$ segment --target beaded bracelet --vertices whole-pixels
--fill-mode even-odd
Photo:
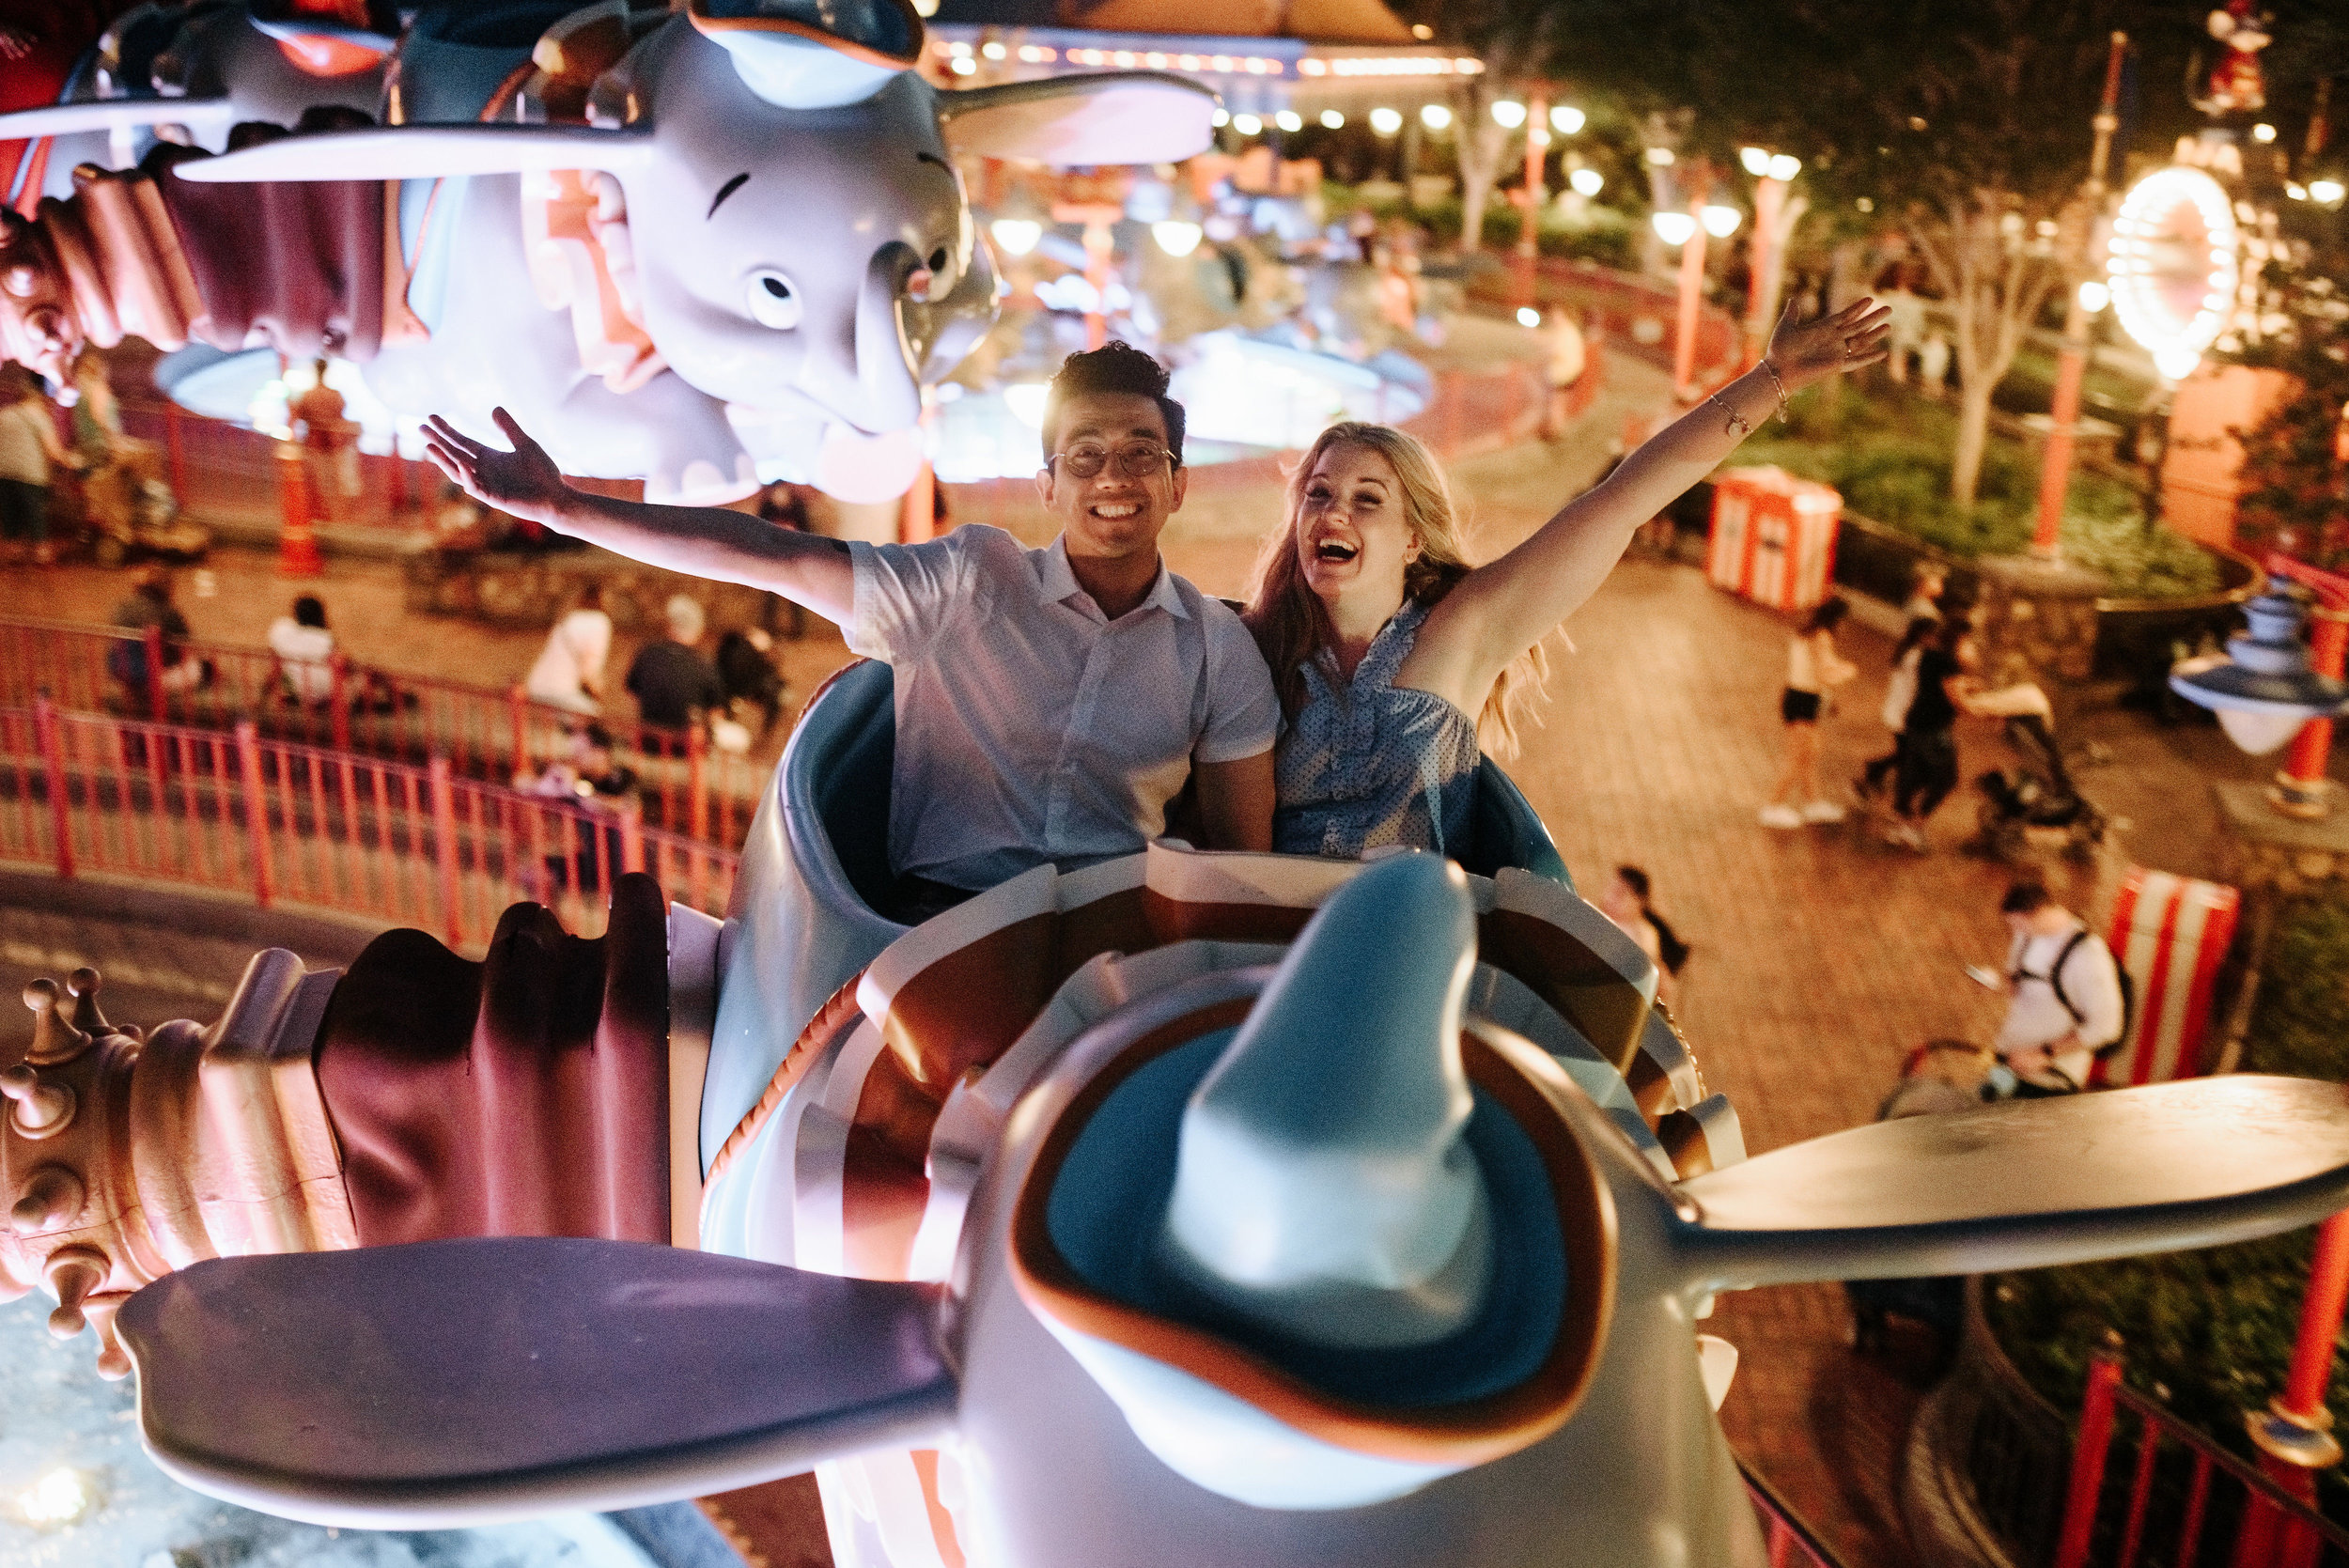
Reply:
[[[1734,434],[1741,440],[1752,433],[1750,422],[1715,395],[1708,394],[1706,401],[1721,410],[1725,416],[1724,434]]]
[[[1777,418],[1782,424],[1788,416],[1788,395],[1775,367],[1766,355],[1758,364],[1768,378],[1776,396],[1778,408]]]

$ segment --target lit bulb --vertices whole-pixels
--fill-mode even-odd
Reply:
[[[1230,125],[1232,116],[1228,111],[1219,107],[1214,113],[1211,119],[1211,124],[1218,129]]]
[[[1667,245],[1677,247],[1686,243],[1696,232],[1696,220],[1684,211],[1663,210],[1652,214],[1651,222],[1655,232]]]
[[[1378,107],[1372,110],[1369,116],[1371,126],[1375,132],[1381,136],[1392,136],[1402,128],[1403,116],[1399,111],[1391,107]]]
[[[1040,429],[1050,391],[1049,385],[1043,381],[1008,384],[1003,388],[1002,396],[1006,408],[1021,424]]]
[[[2182,380],[2192,374],[2201,362],[2201,350],[2181,345],[2170,345],[2155,349],[2153,356],[2158,372],[2169,380]]]
[[[2103,311],[2110,302],[2110,291],[2107,286],[2094,280],[2082,282],[2077,291],[2080,306],[2087,313],[2092,315]]]
[[[1159,247],[1169,256],[1178,258],[1187,256],[1194,251],[1201,241],[1203,230],[1199,224],[1178,220],[1163,220],[1151,225],[1152,235]]]
[[[2308,721],[2306,715],[2298,713],[2224,708],[2217,712],[2222,728],[2232,742],[2244,752],[2254,756],[2265,755],[2280,748],[2295,737]]]
[[[1346,122],[1344,113],[1334,109],[1330,109],[1322,112],[1319,116],[1319,123],[1323,128],[1335,131],[1343,128]]]
[[[1740,149],[1740,162],[1749,174],[1757,178],[1767,177],[1772,155],[1766,149],[1758,147],[1747,147]]]
[[[2263,122],[2254,125],[2251,133],[2254,140],[2263,144],[2271,143],[2276,140],[2278,133],[2277,128],[2271,123]]]
[[[1783,182],[1791,181],[1800,171],[1802,165],[1800,159],[1789,154],[1778,154],[1771,158],[1768,170],[1769,178]]]
[[[1540,316],[1538,311],[1529,306],[1522,306],[1516,311],[1516,318],[1520,326],[1530,329],[1537,328],[1540,324]]]
[[[1604,188],[1605,179],[1597,170],[1586,167],[1573,170],[1568,177],[1569,185],[1577,193],[1586,197],[1595,197]]]
[[[1234,130],[1244,136],[1252,136],[1261,132],[1263,126],[1261,119],[1252,114],[1240,114],[1233,116],[1231,125]]]
[[[1700,210],[1703,225],[1707,233],[1716,238],[1726,238],[1735,232],[1742,220],[1742,213],[1737,208],[1722,205],[1706,205]]]
[[[1300,115],[1289,110],[1283,110],[1277,113],[1274,118],[1279,129],[1285,132],[1293,132],[1301,131],[1303,124]]]
[[[2308,189],[2310,197],[2321,204],[2329,205],[2341,202],[2349,192],[2341,181],[2327,179],[2309,182]]]
[[[1578,133],[1586,122],[1586,116],[1579,108],[1568,105],[1563,105],[1551,108],[1548,116],[1552,130],[1560,134],[1570,135]]]
[[[990,235],[1001,249],[1013,256],[1024,256],[1034,249],[1041,238],[1042,225],[1034,221],[1012,218],[999,218],[989,225]]]
[[[1526,123],[1528,113],[1526,104],[1511,100],[1494,101],[1489,109],[1494,121],[1505,129],[1514,130],[1520,128]]]
[[[1451,126],[1453,118],[1452,111],[1445,105],[1431,103],[1421,108],[1420,117],[1423,124],[1428,131],[1440,132]]]
[[[1646,162],[1657,166],[1672,166],[1675,162],[1675,155],[1671,148],[1659,147],[1647,148],[1645,154]]]
[[[2295,200],[2308,200],[2309,193],[2307,187],[2295,181],[2287,183],[2285,189],[2289,198]]]

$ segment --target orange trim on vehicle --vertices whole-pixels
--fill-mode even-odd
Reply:
[[[1018,1197],[1011,1223],[1010,1266],[1016,1288],[1032,1310],[1089,1336],[1126,1347],[1214,1386],[1306,1435],[1353,1452],[1404,1463],[1466,1467],[1517,1452],[1556,1431],[1570,1417],[1595,1372],[1611,1316],[1617,1259],[1614,1214],[1603,1178],[1545,1093],[1472,1030],[1461,1037],[1469,1078],[1496,1100],[1533,1142],[1547,1170],[1567,1258],[1567,1293],[1556,1337],[1541,1368],[1518,1385],[1486,1398],[1406,1410],[1370,1405],[1327,1393],[1219,1335],[1143,1311],[1097,1291],[1078,1275],[1050,1238],[1048,1202],[1062,1167],[1091,1117],[1124,1081],[1157,1057],[1247,1017],[1254,999],[1243,999],[1199,1010],[1148,1033],[1099,1070],[1075,1096],[1048,1133]]]
[[[900,70],[911,70],[921,61],[926,30],[919,13],[907,0],[896,1],[910,30],[910,53],[900,55],[783,17],[714,17],[708,13],[703,0],[692,0],[688,7],[689,21],[706,36],[724,31],[744,30],[790,34],[865,64]]]

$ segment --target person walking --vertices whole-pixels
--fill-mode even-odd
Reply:
[[[2117,962],[2108,944],[2034,878],[2013,883],[2000,902],[2000,913],[2012,935],[2005,971],[2009,1009],[1993,1048],[2015,1077],[2017,1097],[2040,1097],[2077,1092],[2087,1086],[2097,1053],[2122,1040],[2127,1024],[2126,993]]]
[[[57,435],[46,400],[26,373],[13,365],[0,365],[0,536],[11,562],[28,558],[44,567],[54,562],[54,551],[47,535],[52,465],[70,466],[73,460]]]
[[[1965,616],[1946,617],[1918,658],[1914,695],[1905,715],[1895,797],[1896,822],[1888,834],[1889,843],[1921,851],[1929,846],[1923,831],[1925,822],[1959,783],[1960,771],[1954,727],[1978,683],[1970,672],[1975,656],[1969,640],[1970,623]]]
[[[613,638],[613,622],[605,610],[600,583],[591,578],[585,582],[573,608],[558,619],[526,677],[523,690],[530,700],[589,717],[600,715],[605,666]]]
[[[1843,820],[1844,809],[1821,796],[1816,776],[1818,728],[1829,691],[1857,676],[1857,667],[1842,658],[1836,648],[1835,630],[1848,614],[1849,605],[1840,597],[1830,597],[1813,609],[1789,644],[1787,679],[1781,702],[1785,764],[1778,784],[1759,814],[1763,826],[1789,831],[1812,823],[1828,823]]]
[[[1896,777],[1903,754],[1907,711],[1916,694],[1918,662],[1941,620],[1938,615],[1912,615],[1892,654],[1890,671],[1879,714],[1892,739],[1891,751],[1866,763],[1854,790],[1864,800],[1882,791],[1888,777]]]

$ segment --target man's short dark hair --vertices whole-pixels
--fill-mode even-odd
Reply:
[[[2024,879],[2011,885],[2001,901],[2000,913],[2012,915],[2030,915],[2053,903],[2052,895],[2043,882],[2033,879]]]
[[[1167,445],[1177,467],[1183,462],[1185,418],[1184,405],[1168,396],[1169,373],[1155,357],[1120,340],[1112,339],[1099,349],[1070,354],[1050,384],[1042,425],[1043,451],[1048,459],[1056,453],[1062,406],[1069,396],[1092,394],[1134,395],[1156,401],[1166,425]]]

